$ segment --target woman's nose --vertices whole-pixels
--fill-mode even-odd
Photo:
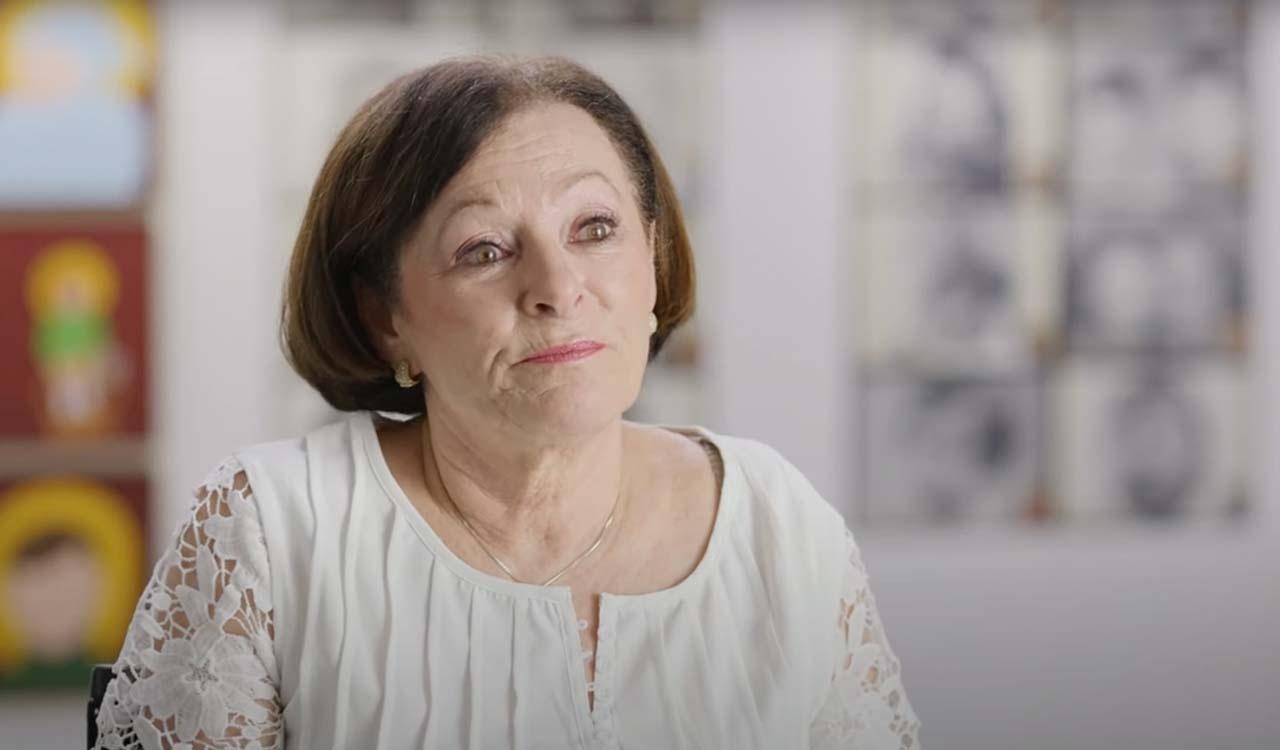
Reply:
[[[582,300],[584,289],[580,259],[567,247],[557,239],[546,237],[533,237],[525,240],[521,260],[521,276],[523,285],[521,305],[527,314],[534,316],[566,317],[572,315]]]

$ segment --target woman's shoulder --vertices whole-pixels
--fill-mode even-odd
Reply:
[[[745,480],[757,496],[763,500],[781,503],[828,517],[839,514],[822,496],[797,465],[776,448],[767,443],[750,438],[708,433],[727,461],[736,464],[742,472]]]
[[[237,475],[251,497],[266,530],[279,530],[281,538],[293,538],[294,531],[310,529],[327,517],[340,518],[351,503],[357,475],[363,472],[357,461],[366,461],[364,455],[365,431],[372,429],[368,414],[353,413],[291,437],[247,445],[231,453],[211,475],[212,481],[227,480]]]
[[[798,467],[773,446],[755,439],[718,434],[698,427],[720,450],[725,466],[726,490],[735,489],[740,516],[746,520],[746,526],[756,540],[771,540],[772,544],[818,546],[835,553],[843,549],[846,525],[843,516],[813,485]]]
[[[368,415],[355,413],[342,416],[302,433],[288,437],[244,446],[232,453],[228,461],[243,468],[254,485],[269,485],[280,488],[307,482],[310,472],[318,467],[331,470],[350,464],[360,443],[363,423],[368,421]]]

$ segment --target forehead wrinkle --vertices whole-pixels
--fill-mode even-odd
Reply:
[[[525,134],[520,129],[509,125],[477,153],[471,164],[472,170],[483,172],[492,168],[502,169],[511,166],[530,164],[543,176],[549,170],[542,166],[548,159],[572,160],[573,149],[567,143],[561,142],[560,133],[544,132]]]
[[[452,217],[467,207],[494,207],[500,209],[512,209],[524,203],[530,193],[536,195],[544,207],[556,205],[581,184],[594,180],[602,183],[614,197],[620,200],[622,196],[614,183],[604,171],[587,165],[576,159],[571,163],[561,164],[549,164],[543,158],[535,157],[519,162],[504,162],[502,168],[523,164],[532,165],[537,189],[525,184],[525,175],[513,178],[509,175],[505,177],[494,177],[464,188],[460,188],[460,196],[446,218]]]
[[[564,167],[546,165],[547,160],[569,155],[569,149],[562,147],[552,150],[531,150],[538,141],[550,140],[551,136],[539,135],[531,138],[528,142],[509,146],[492,144],[476,157],[463,171],[460,175],[464,181],[470,178],[470,182],[459,186],[458,190],[464,202],[493,204],[500,208],[505,207],[509,197],[519,195],[518,181],[515,189],[511,189],[513,172],[528,167],[537,174],[540,181],[545,183],[549,176]]]
[[[607,149],[607,153],[619,159],[611,143],[598,141],[606,137],[602,133],[588,132],[577,122],[549,132],[540,126],[530,133],[517,121],[502,126],[483,146],[458,175],[465,182],[457,187],[458,195],[441,221],[440,232],[445,230],[454,216],[466,208],[491,206],[503,210],[511,210],[513,202],[521,201],[526,192],[518,182],[513,183],[511,172],[512,168],[528,167],[536,176],[539,183],[538,194],[543,205],[553,205],[578,183],[594,175],[605,183],[616,198],[623,201],[622,192],[605,171],[612,165],[593,166],[590,160],[584,160],[580,155],[583,151]],[[581,142],[581,147],[575,147],[575,139]]]

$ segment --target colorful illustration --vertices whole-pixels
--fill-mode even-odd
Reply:
[[[143,582],[145,555],[145,484],[141,481],[102,481],[74,478],[38,478],[0,487],[0,690],[67,687],[84,688],[91,664],[111,661],[119,650]]]
[[[139,433],[144,429],[144,318],[145,296],[143,235],[137,230],[112,230],[87,233],[0,233],[0,281],[9,287],[0,304],[5,314],[1,326],[11,361],[28,365],[10,368],[0,375],[0,435],[57,438],[96,438]]]
[[[129,206],[141,200],[148,170],[151,122],[147,104],[153,76],[154,39],[150,12],[142,0],[105,0],[70,2],[58,0],[0,0],[0,165],[0,210]]]
[[[57,244],[43,251],[28,271],[26,296],[33,327],[32,336],[33,352],[44,396],[43,411],[52,430],[59,433],[101,429],[109,418],[112,397],[128,380],[127,364],[114,334],[112,315],[118,302],[119,278],[111,260],[100,248],[89,242],[73,240]]]

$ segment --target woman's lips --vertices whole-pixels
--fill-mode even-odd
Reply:
[[[520,361],[520,364],[550,364],[566,362],[587,358],[604,348],[604,344],[594,341],[583,340],[549,348],[541,351]]]

